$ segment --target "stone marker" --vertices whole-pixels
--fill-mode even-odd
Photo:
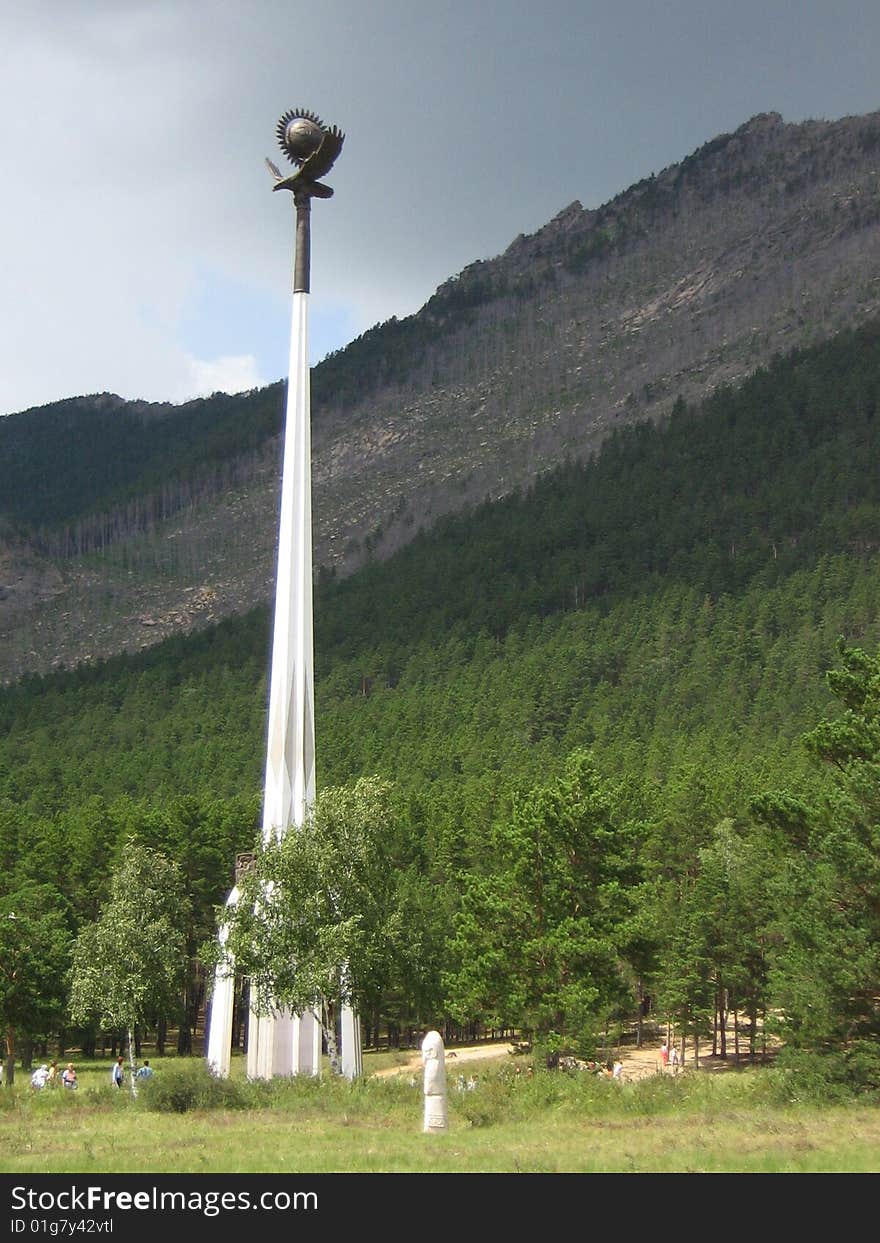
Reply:
[[[427,1032],[422,1042],[421,1051],[424,1068],[424,1121],[423,1132],[428,1133],[446,1131],[448,1127],[448,1120],[444,1045],[440,1033],[434,1030]]]

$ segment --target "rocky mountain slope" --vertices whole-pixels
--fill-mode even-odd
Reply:
[[[787,125],[777,114],[762,114],[592,211],[573,202],[536,234],[518,237],[496,260],[475,263],[441,287],[416,316],[378,326],[313,371],[313,492],[316,562],[345,574],[371,556],[385,556],[443,514],[513,489],[566,457],[587,456],[621,422],[665,416],[678,396],[695,401],[722,384],[735,384],[775,354],[822,339],[880,312],[880,114]],[[150,506],[150,522],[130,520],[96,494],[93,527],[101,537],[71,539],[70,524],[36,534],[18,526],[0,545],[0,679],[141,647],[269,599],[273,580],[281,449],[276,436],[245,452],[239,461],[166,504]],[[184,419],[187,407],[153,410],[150,418]],[[273,389],[280,413],[284,392]]]

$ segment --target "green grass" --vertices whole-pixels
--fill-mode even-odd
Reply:
[[[406,1076],[351,1084],[327,1078],[253,1083],[234,1076],[225,1086],[209,1079],[196,1059],[158,1060],[156,1079],[136,1100],[109,1085],[109,1062],[80,1069],[80,1090],[32,1092],[24,1075],[14,1088],[0,1090],[0,1171],[8,1173],[151,1173],[501,1172],[877,1172],[880,1167],[880,1107],[866,1100],[824,1105],[797,1103],[797,1084],[788,1076],[764,1069],[724,1076],[689,1073],[620,1085],[551,1071],[518,1077],[510,1066],[482,1071],[475,1092],[449,1091],[449,1131],[441,1136],[422,1134],[423,1096]],[[156,1112],[156,1105],[184,1107],[185,1112]]]

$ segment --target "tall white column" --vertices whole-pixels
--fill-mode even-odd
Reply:
[[[301,827],[315,800],[314,656],[311,503],[310,384],[308,353],[308,293],[299,289],[293,293],[292,321],[282,478],[282,485],[263,817],[264,842]],[[309,1011],[298,1017],[285,1009],[267,1017],[250,1012],[248,1075],[254,1078],[320,1072],[321,1028],[318,1017]],[[363,1074],[359,1017],[346,1005],[341,1012],[342,1073],[350,1080]]]
[[[315,797],[315,750],[313,661],[313,607],[308,339],[308,293],[294,292],[284,446],[275,609],[271,673],[263,823],[263,841],[282,836],[292,824],[300,828]]]
[[[215,969],[214,984],[211,999],[206,1058],[209,1069],[218,1077],[227,1078],[230,1072],[232,1027],[234,1000],[234,971],[224,963],[219,963]],[[231,907],[237,904],[239,893],[236,885],[227,897],[226,906]],[[224,924],[219,931],[220,946],[225,946],[228,936],[228,926]]]
[[[311,514],[310,381],[308,359],[308,292],[297,290],[293,295],[280,514],[262,830],[264,841],[282,837],[291,827],[300,828],[315,799],[315,768],[312,545]],[[256,1079],[301,1073],[320,1073],[320,1024],[310,1012],[299,1017],[285,1010],[261,1016],[251,1008],[248,1039],[248,1075]]]
[[[343,1076],[350,1081],[363,1076],[362,1046],[359,1016],[349,1005],[342,1005],[341,1010],[341,1059]]]

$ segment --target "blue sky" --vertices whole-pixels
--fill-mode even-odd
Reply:
[[[279,161],[274,125],[287,108],[308,107],[347,132],[345,146],[330,179],[336,196],[314,204],[310,317],[313,362],[385,318],[416,312],[440,283],[473,261],[499,255],[519,233],[533,233],[575,198],[592,208],[759,112],[778,111],[786,121],[836,117],[880,109],[880,6],[874,1],[638,0],[375,0],[34,0],[0,10],[0,105],[4,119],[0,248],[0,414],[82,393],[113,391],[127,398],[180,401],[207,391],[256,387],[286,374],[293,216],[289,196],[273,195],[264,156]]]

